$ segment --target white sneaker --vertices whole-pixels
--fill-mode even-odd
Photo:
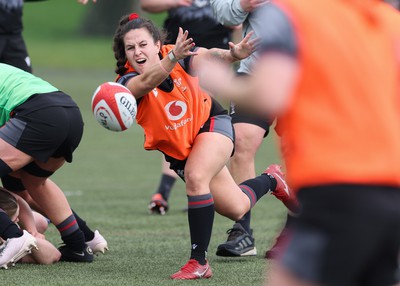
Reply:
[[[95,233],[94,237],[91,241],[87,241],[86,244],[92,249],[93,253],[94,254],[98,255],[99,251],[100,252],[104,254],[106,250],[109,250],[107,242],[104,237],[100,234],[98,230],[96,230]]]
[[[23,257],[31,253],[32,248],[38,249],[36,239],[29,233],[25,230],[23,230],[23,236],[20,237],[7,239],[7,240],[0,249],[0,269],[2,268],[6,269],[11,266],[14,266],[16,262],[20,260]]]

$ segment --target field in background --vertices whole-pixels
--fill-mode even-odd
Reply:
[[[114,64],[110,39],[80,39],[76,30],[85,8],[72,1],[49,1],[25,4],[25,36],[34,67],[34,72],[69,94],[78,102],[85,120],[85,133],[81,144],[74,155],[74,162],[67,165],[52,177],[65,192],[72,206],[88,223],[94,229],[99,229],[109,242],[110,250],[106,255],[97,257],[92,264],[60,263],[51,266],[19,265],[7,271],[1,271],[2,284],[7,285],[190,285],[261,285],[265,268],[264,252],[271,244],[285,216],[285,210],[282,204],[270,195],[260,201],[253,211],[252,224],[259,254],[251,258],[222,258],[215,256],[216,246],[226,239],[225,231],[232,226],[232,221],[216,214],[213,234],[209,250],[209,259],[215,276],[206,281],[172,281],[168,277],[187,261],[190,247],[187,217],[182,209],[187,205],[183,182],[177,181],[170,199],[171,211],[164,217],[147,215],[147,204],[159,181],[161,155],[157,152],[143,151],[143,134],[141,128],[135,125],[125,132],[117,133],[106,130],[96,123],[89,107],[92,93],[100,83],[114,79]],[[278,161],[273,137],[268,137],[258,155],[256,164],[259,174],[269,164]],[[55,244],[61,243],[57,230],[51,225],[46,237]]]

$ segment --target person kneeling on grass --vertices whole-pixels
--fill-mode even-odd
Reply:
[[[44,217],[37,213],[35,214],[30,208],[26,201],[24,201],[21,197],[12,194],[3,188],[0,188],[0,207],[10,218],[14,223],[18,223],[24,231],[27,231],[35,237],[36,241],[36,247],[33,247],[31,253],[21,258],[20,261],[24,263],[51,264],[59,261],[61,257],[61,253],[55,246],[45,239],[45,237],[42,233],[38,232],[37,224],[43,226],[43,220],[47,220]],[[3,244],[8,243],[3,240]],[[6,248],[6,245],[2,246]]]
[[[226,165],[234,149],[234,138],[231,118],[223,107],[200,88],[196,73],[196,68],[204,58],[212,58],[232,63],[247,57],[253,52],[256,41],[250,40],[251,33],[238,44],[230,43],[230,50],[218,49],[208,49],[196,47],[193,39],[188,37],[188,31],[184,31],[180,28],[175,45],[162,45],[164,37],[152,21],[139,17],[136,13],[122,17],[114,36],[114,54],[117,61],[116,65],[117,81],[128,87],[138,102],[137,123],[143,127],[145,134],[145,149],[161,151],[173,170],[186,182],[186,191],[188,198],[188,217],[191,240],[190,260],[177,272],[171,275],[171,279],[191,279],[208,278],[213,275],[206,256],[211,235],[215,211],[233,220],[238,220],[253,207],[258,200],[267,193],[271,192],[286,203],[291,200],[290,194],[279,166],[275,165],[269,166],[262,175],[237,185],[228,170]]]
[[[4,175],[1,179],[2,184],[5,189],[10,192],[17,195],[26,201],[34,212],[33,212],[36,221],[36,217],[41,222],[39,226],[37,220],[36,223],[37,228],[40,233],[44,233],[48,226],[51,221],[45,217],[45,212],[36,201],[32,198],[20,179],[10,175]],[[107,241],[98,230],[93,231],[89,226],[86,221],[81,218],[72,208],[71,210],[79,227],[82,231],[84,235],[85,239],[85,243],[92,249],[93,254],[97,255],[101,253],[105,254],[108,249],[108,243]]]

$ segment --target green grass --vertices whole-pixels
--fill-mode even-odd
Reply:
[[[69,94],[76,100],[82,111],[85,123],[85,133],[79,148],[74,154],[74,163],[66,165],[53,176],[54,181],[64,190],[72,207],[86,220],[92,229],[99,229],[108,241],[110,251],[96,258],[92,264],[60,263],[48,266],[18,264],[10,270],[1,271],[2,285],[189,285],[261,285],[266,265],[263,255],[278,232],[285,216],[285,209],[281,203],[272,196],[267,196],[258,203],[252,214],[252,225],[259,254],[255,257],[247,258],[220,258],[215,255],[216,246],[226,239],[225,231],[232,226],[232,221],[217,214],[209,250],[209,259],[215,276],[209,280],[191,281],[171,281],[168,276],[176,271],[187,261],[190,249],[187,215],[181,210],[187,205],[184,184],[178,180],[170,197],[170,210],[165,217],[147,215],[147,204],[159,181],[161,156],[158,152],[143,151],[143,134],[141,128],[136,125],[124,132],[116,133],[102,128],[94,119],[90,109],[91,94],[100,83],[114,79],[111,39],[82,39],[71,33],[79,19],[69,13],[63,21],[64,37],[54,36],[54,32],[44,31],[42,35],[32,29],[44,29],[47,22],[39,17],[31,17],[27,8],[25,24],[28,46],[34,66],[34,72]],[[261,148],[256,160],[257,172],[261,173],[268,164],[279,161],[273,137],[268,137]],[[59,235],[52,224],[45,236],[56,245],[61,242]],[[62,3],[76,1],[47,1],[48,5],[67,5]],[[73,3],[74,9],[76,15],[82,12],[80,5]],[[46,2],[28,5],[40,5],[44,7]]]

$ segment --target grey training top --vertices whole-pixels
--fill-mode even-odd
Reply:
[[[240,4],[240,0],[210,0],[210,4],[213,10],[214,16],[221,24],[229,26],[234,26],[242,24],[243,30],[243,37],[245,37],[249,32],[254,31],[252,38],[256,38],[261,36],[262,29],[265,29],[265,24],[261,15],[263,14],[263,10],[271,4],[266,4],[256,9],[250,13],[246,12],[241,8]],[[240,66],[237,72],[250,73],[252,63],[254,63],[256,59],[256,53],[253,53],[251,56],[245,59],[240,62]]]
[[[284,12],[279,7],[272,3],[268,3],[256,9],[250,13],[244,12],[240,5],[240,0],[211,0],[210,3],[213,9],[216,19],[224,25],[236,25],[243,24],[243,37],[247,35],[250,31],[254,31],[252,38],[260,38],[260,48],[249,57],[241,61],[238,72],[250,73],[252,66],[256,60],[258,54],[270,51],[281,52],[297,58],[298,48],[298,43],[294,28],[290,20]]]

